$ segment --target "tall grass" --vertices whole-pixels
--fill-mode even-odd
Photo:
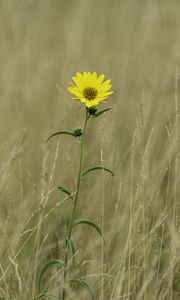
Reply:
[[[82,125],[82,106],[70,101],[66,88],[67,82],[76,71],[97,71],[111,77],[115,93],[112,102],[114,110],[93,123],[88,131],[84,162],[87,166],[103,161],[112,166],[116,176],[112,179],[108,176],[89,175],[80,192],[80,200],[79,214],[85,218],[92,218],[103,227],[106,244],[104,248],[95,233],[83,227],[76,235],[79,250],[77,254],[81,277],[87,280],[94,289],[98,300],[129,299],[145,299],[175,300],[180,298],[179,219],[179,145],[179,50],[180,46],[179,21],[180,1],[94,1],[74,1],[42,0],[36,1],[2,0],[0,4],[0,33],[1,37],[0,58],[1,65],[0,78],[0,155],[1,159],[0,170],[1,177],[0,184],[0,298],[10,300],[31,300],[37,291],[37,278],[41,267],[48,259],[61,256],[69,218],[69,201],[62,202],[57,189],[60,184],[67,186],[74,192],[78,152],[76,141],[69,144],[68,140],[60,140],[46,145],[45,141],[50,132],[62,128],[70,129]],[[49,291],[57,291],[62,278],[62,272],[52,268],[45,276],[44,283]],[[68,294],[69,299],[88,299],[87,294],[79,289],[69,289]],[[72,175],[65,171],[67,165]]]

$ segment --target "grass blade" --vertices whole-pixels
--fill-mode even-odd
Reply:
[[[96,300],[96,298],[93,292],[89,286],[86,282],[80,279],[73,279],[67,282],[71,285],[77,285],[85,289],[86,289],[86,290],[90,296],[92,300]]]
[[[76,252],[74,240],[71,238],[70,239],[66,238],[66,243],[72,259],[72,264],[74,269],[76,265],[75,256]]]
[[[98,165],[96,166],[91,167],[82,174],[82,176],[84,176],[88,173],[95,170],[104,170],[108,172],[113,176],[114,176],[114,173],[109,169],[105,167],[99,165],[98,167]]]
[[[48,269],[50,267],[55,265],[59,265],[60,267],[64,267],[64,262],[62,260],[58,259],[52,259],[48,261],[47,261],[41,270],[40,273],[38,281],[38,290],[39,294],[41,292],[42,280],[44,274]]]
[[[109,108],[102,110],[91,116],[91,118],[95,118],[99,116],[112,109],[113,108]]]
[[[74,133],[69,131],[60,131],[56,132],[52,134],[47,138],[46,142],[47,142],[53,137],[59,135],[64,135],[62,134],[70,135],[75,137]]]
[[[85,224],[88,225],[93,228],[98,232],[101,237],[102,237],[102,233],[100,229],[97,224],[89,220],[83,219],[77,218],[79,219],[75,219],[77,220],[73,221],[72,225],[73,227],[81,224]]]
[[[48,297],[51,297],[57,299],[59,298],[55,295],[50,293],[42,293],[40,294],[33,299],[36,300],[40,300],[44,299]]]
[[[72,195],[68,190],[63,187],[59,186],[61,187],[58,187],[58,189],[61,194],[62,198],[64,198],[63,195],[64,197],[63,193],[64,194],[68,195],[71,199],[73,202],[73,198]]]

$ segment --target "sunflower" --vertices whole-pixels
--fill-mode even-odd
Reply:
[[[72,100],[78,100],[85,104],[88,107],[96,106],[97,105],[113,93],[112,91],[109,91],[112,87],[110,83],[111,81],[112,80],[108,80],[104,81],[104,74],[99,75],[98,77],[96,72],[90,73],[91,72],[86,72],[82,73],[78,72],[77,71],[76,76],[72,77],[72,78],[74,82],[71,87],[68,87],[68,91],[75,96]]]

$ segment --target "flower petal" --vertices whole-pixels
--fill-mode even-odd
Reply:
[[[99,98],[100,97],[108,96],[114,93],[113,91],[107,92],[109,91],[105,92],[99,92],[97,97]]]
[[[103,82],[104,78],[104,74],[102,74],[98,77],[97,81],[97,85],[98,83],[99,85]]]
[[[80,91],[77,87],[69,87],[67,88],[69,92],[78,97],[82,97],[82,93]]]

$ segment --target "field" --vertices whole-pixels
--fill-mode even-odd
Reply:
[[[111,78],[114,94],[97,106],[98,110],[112,107],[110,111],[89,121],[85,137],[83,170],[93,165],[101,164],[114,171],[115,177],[102,170],[97,170],[84,177],[81,183],[76,215],[82,218],[94,221],[101,228],[105,241],[93,229],[83,225],[74,230],[73,235],[76,246],[76,270],[68,270],[68,279],[79,278],[86,280],[98,300],[176,300],[180,299],[180,162],[180,132],[179,127],[180,105],[179,101],[180,79],[180,2],[172,0],[75,0],[0,0],[0,9],[0,191],[0,300],[33,300],[37,295],[37,283],[42,266],[50,259],[64,259],[64,240],[67,234],[72,208],[71,199],[62,198],[57,186],[67,187],[75,196],[79,158],[79,140],[69,136],[57,136],[46,143],[47,136],[58,130],[71,130],[82,127],[85,107],[80,101],[72,101],[67,86],[76,72],[95,71],[99,74],[104,73],[106,79]],[[58,297],[63,283],[63,269],[56,265],[50,267],[44,275],[42,282],[45,291]],[[87,290],[77,286],[67,285],[65,300],[80,299],[91,299]],[[47,296],[48,300],[54,298]]]

